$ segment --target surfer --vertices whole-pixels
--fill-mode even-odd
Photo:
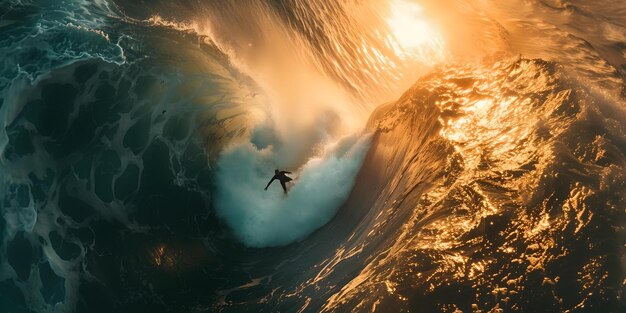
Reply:
[[[291,174],[291,172],[287,171],[280,171],[276,168],[275,173],[275,174],[272,178],[268,183],[264,190],[266,190],[275,179],[278,179],[283,189],[285,194],[287,194],[287,192],[286,183],[292,180],[293,179],[285,175],[287,174]]]

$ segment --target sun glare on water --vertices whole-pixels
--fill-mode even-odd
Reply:
[[[392,38],[391,42],[394,50],[401,58],[414,58],[429,62],[436,62],[442,59],[444,54],[444,43],[439,33],[429,22],[425,17],[423,8],[415,3],[403,0],[393,1],[390,8],[390,17],[386,20],[390,29]]]

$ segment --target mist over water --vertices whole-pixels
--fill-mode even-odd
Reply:
[[[279,157],[271,146],[261,150],[250,143],[235,145],[225,149],[217,163],[214,203],[218,216],[225,219],[236,235],[248,246],[257,247],[280,246],[302,239],[329,221],[347,197],[352,188],[355,177],[369,146],[369,136],[356,134],[324,147],[325,151],[312,157],[300,168],[292,170],[280,166],[275,162]],[[288,195],[284,194],[277,180],[266,192],[262,189],[272,176],[274,167],[280,170],[291,170],[294,181],[287,183],[289,191]]]
[[[2,1],[0,13],[0,312],[469,312],[624,312],[626,172],[625,84],[626,8],[623,1],[515,1],[407,0],[323,1],[284,0],[196,1],[52,1]],[[275,168],[293,172],[287,196],[277,182],[263,191]]]

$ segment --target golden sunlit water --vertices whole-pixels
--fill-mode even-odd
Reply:
[[[413,305],[409,299],[417,293],[432,294],[443,293],[462,294],[468,288],[477,294],[491,295],[471,305],[473,311],[491,310],[497,312],[534,310],[533,306],[513,301],[522,294],[544,289],[551,290],[555,303],[563,303],[565,296],[554,289],[565,276],[580,282],[583,294],[588,290],[601,288],[599,297],[607,302],[610,291],[603,287],[610,272],[605,258],[581,258],[583,266],[575,272],[554,264],[577,256],[579,247],[577,242],[581,229],[600,230],[593,217],[604,204],[596,201],[593,190],[600,190],[608,168],[598,167],[590,156],[567,138],[603,136],[588,134],[586,129],[570,126],[594,110],[595,100],[576,84],[570,84],[554,65],[532,60],[511,60],[488,67],[450,67],[421,79],[394,104],[380,108],[369,124],[381,132],[374,158],[402,169],[402,176],[390,178],[376,202],[385,214],[379,214],[368,237],[387,236],[385,223],[393,223],[396,214],[404,214],[407,223],[396,230],[384,252],[371,259],[365,268],[326,303],[322,311],[331,312],[347,306],[374,312],[379,310],[382,301],[373,299],[396,299],[394,306],[400,308]],[[587,293],[575,307],[582,310],[591,301],[592,293]],[[462,311],[462,303],[439,307],[444,311]],[[541,286],[527,287],[530,279],[539,281]],[[412,144],[403,142],[414,138],[424,138]],[[595,244],[584,245],[583,249],[594,249]],[[432,123],[432,116],[438,116],[438,123]],[[344,250],[338,250],[339,255],[346,255]],[[385,300],[389,306],[395,300]]]
[[[616,0],[582,1],[349,0],[103,1],[12,1],[0,5],[0,125],[0,312],[491,312],[624,312],[626,262],[626,4]],[[268,184],[275,170],[290,172],[286,187]]]
[[[445,52],[443,40],[440,33],[436,31],[426,18],[424,10],[417,3],[403,0],[397,0],[390,3],[390,14],[386,19],[390,29],[392,38],[391,42],[396,54],[404,59],[416,58],[423,63],[429,64],[441,62]]]

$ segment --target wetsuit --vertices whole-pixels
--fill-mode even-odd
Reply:
[[[287,174],[291,174],[291,172],[285,171],[278,171],[272,178],[269,182],[265,188],[266,191],[267,189],[274,180],[279,180],[285,194],[287,193],[286,183],[292,180],[293,179],[285,175]]]

